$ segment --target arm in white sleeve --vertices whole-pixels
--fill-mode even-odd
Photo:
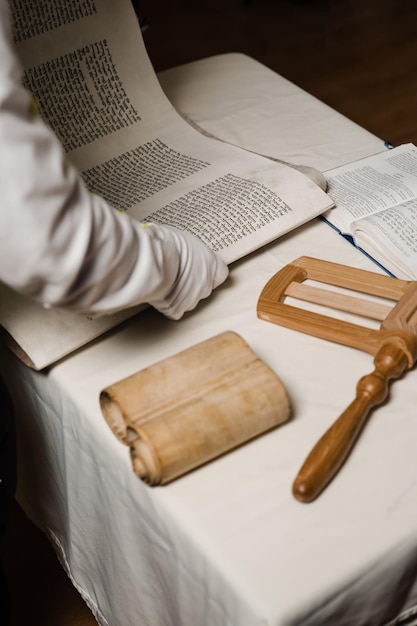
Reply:
[[[225,280],[228,272],[226,265],[195,237],[169,227],[153,225],[144,226],[112,208],[99,196],[89,193],[78,173],[67,160],[58,140],[39,118],[30,113],[30,97],[20,85],[20,67],[11,49],[4,1],[0,0],[0,194],[0,279],[16,290],[50,306],[63,307],[83,313],[108,313],[144,302],[152,304],[166,315],[178,319],[187,310],[194,308],[200,299],[209,295],[214,288]]]

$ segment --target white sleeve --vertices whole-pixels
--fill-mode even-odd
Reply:
[[[47,306],[59,306],[85,313],[108,313],[144,302],[153,303],[168,316],[179,318],[226,278],[227,270],[223,263],[198,240],[168,227],[152,225],[146,227],[113,209],[99,196],[89,193],[78,173],[68,161],[57,138],[36,115],[30,112],[31,98],[20,85],[20,67],[12,50],[4,0],[0,1],[0,279],[14,289],[35,299]],[[190,257],[197,257],[204,266],[205,285],[197,284],[201,280],[190,262]]]

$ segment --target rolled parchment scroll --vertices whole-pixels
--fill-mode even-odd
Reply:
[[[165,484],[288,420],[290,415],[290,404],[285,387],[273,370],[256,357],[245,341],[236,333],[227,331],[191,347],[132,375],[104,389],[100,395],[100,405],[106,421],[119,440],[129,446],[134,471],[144,481],[152,486]]]

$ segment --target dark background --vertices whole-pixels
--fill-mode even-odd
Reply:
[[[208,56],[228,52],[243,52],[258,60],[383,139],[394,143],[417,142],[417,2],[413,0],[248,0],[139,0],[142,14],[146,16],[150,26],[144,34],[145,43],[156,71]]]

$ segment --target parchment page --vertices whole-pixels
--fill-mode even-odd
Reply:
[[[93,319],[60,309],[45,310],[42,305],[19,294],[0,283],[0,313],[1,325],[7,332],[3,338],[10,348],[21,360],[34,369],[41,369],[60,359],[103,334],[107,331],[143,310],[145,306],[141,305],[120,311],[114,315]]]
[[[200,237],[229,264],[237,259],[318,215],[331,206],[330,198],[304,175],[292,168],[205,136],[186,122],[176,112],[163,93],[146,52],[137,18],[129,0],[88,0],[78,5],[79,14],[74,15],[65,1],[42,4],[47,10],[45,32],[33,34],[27,24],[39,22],[39,2],[13,0],[18,51],[25,67],[25,83],[36,99],[43,117],[60,138],[70,158],[81,172],[89,189],[101,195],[113,206],[140,220],[160,221],[189,230]]]

